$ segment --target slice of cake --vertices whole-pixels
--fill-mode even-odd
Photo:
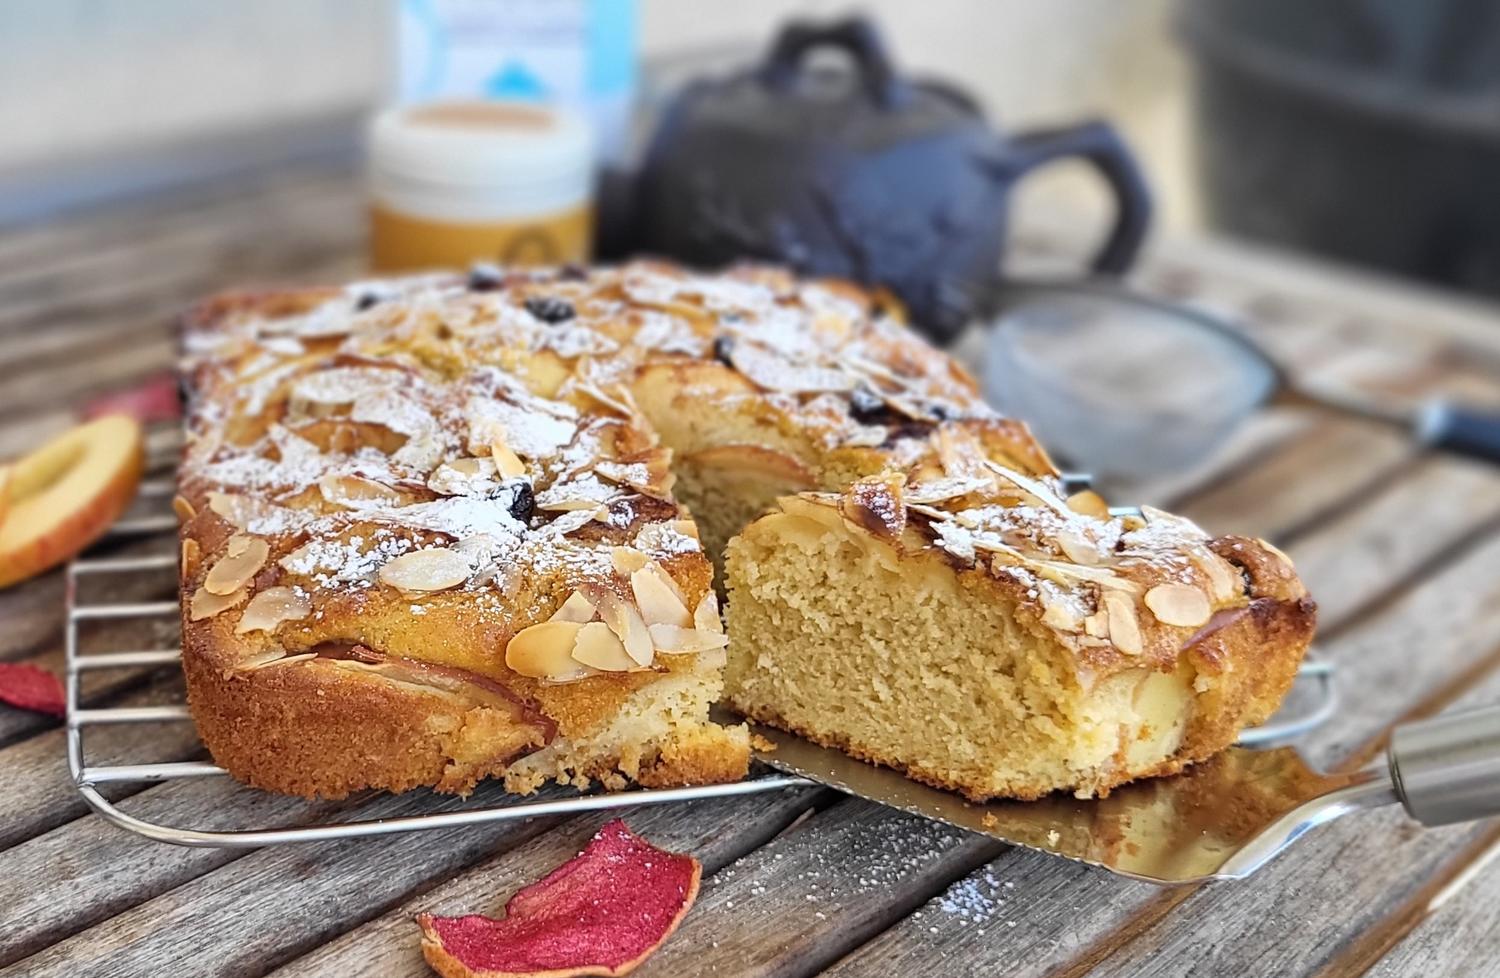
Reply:
[[[529,792],[544,782],[674,785],[739,779],[748,767],[748,732],[710,723],[707,710],[720,694],[725,642],[712,575],[692,518],[672,497],[669,455],[634,407],[628,388],[588,367],[605,336],[554,328],[567,303],[549,286],[545,299],[488,279],[444,278],[340,290],[220,298],[196,312],[187,335],[192,362],[189,444],[181,469],[183,659],[192,714],[214,759],[242,781],[281,792],[336,797],[364,788],[469,791],[481,778],[501,777],[510,791]],[[578,342],[564,357],[547,345]]]
[[[1029,799],[1063,788],[1088,797],[1135,778],[1173,773],[1232,744],[1241,728],[1269,718],[1290,686],[1313,631],[1314,607],[1283,555],[1265,543],[1235,536],[1213,539],[1186,520],[1147,508],[1143,516],[1112,517],[1092,492],[1065,499],[1055,478],[1008,469],[971,450],[950,455],[944,471],[861,480],[844,493],[790,496],[728,545],[730,659],[726,679],[729,703],[748,716],[980,800],[999,796]]]

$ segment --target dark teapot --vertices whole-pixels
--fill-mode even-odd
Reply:
[[[994,132],[971,99],[941,83],[907,81],[896,73],[876,30],[858,17],[827,25],[790,24],[779,34],[762,65],[725,79],[694,81],[675,99],[661,121],[635,187],[631,236],[636,249],[708,268],[743,259],[783,262],[807,274],[843,277],[888,287],[907,305],[916,324],[936,340],[948,341],[982,311],[998,280],[1006,235],[1007,194],[1032,169],[1061,158],[1080,157],[1092,163],[1110,184],[1119,205],[1114,226],[1092,265],[1098,273],[1122,273],[1132,264],[1151,216],[1149,193],[1131,156],[1113,129],[1101,122],[1010,137]],[[808,65],[814,48],[840,48],[852,58],[852,71]]]

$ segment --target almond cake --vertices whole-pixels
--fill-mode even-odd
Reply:
[[[1206,758],[1277,707],[1310,640],[1314,610],[1287,560],[1266,543],[1208,534],[1163,512],[1115,518],[1092,492],[1064,497],[1055,467],[1020,422],[995,415],[961,367],[906,328],[892,302],[843,282],[805,281],[766,267],[709,275],[644,261],[613,269],[493,270],[358,283],[343,288],[222,295],[187,317],[188,441],[180,476],[184,657],[192,713],[215,760],[240,779],[271,790],[334,798],[362,788],[467,790],[486,777],[524,793],[550,780],[611,788],[734,780],[748,767],[748,731],[710,722],[709,705],[721,697],[742,714],[970,795],[1032,797],[1060,788],[1087,794]],[[725,635],[714,581],[718,565],[729,597]]]

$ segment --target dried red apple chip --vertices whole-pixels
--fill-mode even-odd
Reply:
[[[64,691],[60,681],[54,674],[36,666],[24,663],[0,663],[0,701],[14,707],[63,717],[65,711]]]
[[[511,897],[502,920],[477,914],[445,918],[423,913],[416,918],[423,931],[422,951],[429,964],[444,978],[570,978],[574,976],[620,976],[629,973],[673,932],[696,898],[702,865],[692,857],[663,851],[636,836],[618,819],[604,825],[579,855]]]

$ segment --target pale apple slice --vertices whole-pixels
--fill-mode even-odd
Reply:
[[[109,415],[87,423],[62,435],[6,468],[8,506],[0,520],[0,587],[8,586],[59,565],[92,543],[118,518],[133,498],[144,468],[144,437],[139,423],[126,415]]]

